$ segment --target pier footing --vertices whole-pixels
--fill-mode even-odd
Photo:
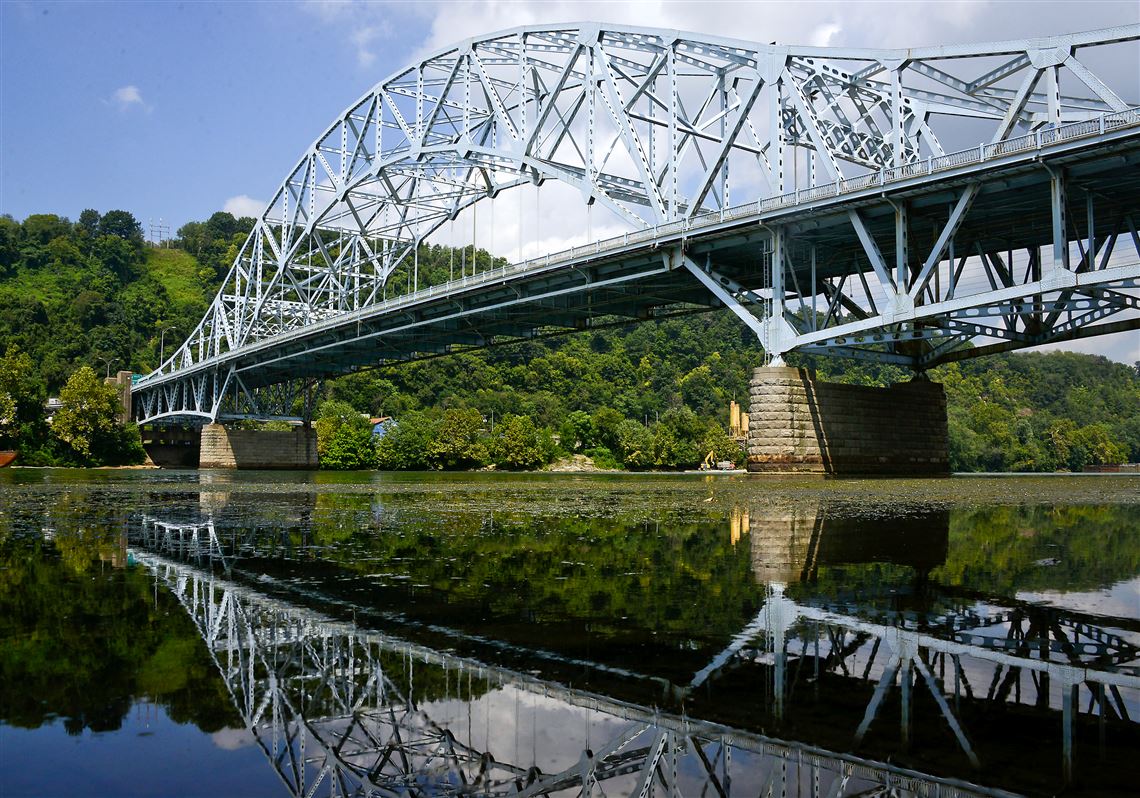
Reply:
[[[949,471],[946,399],[941,384],[920,380],[879,388],[820,382],[810,370],[787,367],[763,367],[755,369],[751,383],[748,442],[748,471],[778,473],[812,473],[838,475],[946,475]]]

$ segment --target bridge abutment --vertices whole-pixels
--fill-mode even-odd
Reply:
[[[768,366],[755,369],[751,382],[748,442],[748,471],[772,473],[939,475],[949,473],[946,396],[941,384],[920,380],[879,388],[823,382],[807,369]]]
[[[300,426],[284,431],[250,430],[230,429],[221,424],[209,424],[202,428],[200,454],[198,464],[200,468],[233,469],[270,469],[301,470],[316,469],[318,464],[316,431],[310,426]]]

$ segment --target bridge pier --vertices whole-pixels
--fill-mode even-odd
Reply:
[[[907,475],[941,475],[949,473],[946,397],[942,385],[920,380],[879,388],[828,383],[815,378],[813,371],[783,366],[757,367],[751,380],[748,443],[748,471],[776,473],[812,473],[833,475],[886,474]]]
[[[144,424],[140,426],[140,430],[143,446],[147,456],[148,464],[169,469],[193,469],[199,467],[201,430],[194,427],[161,426]]]
[[[283,431],[251,430],[230,429],[215,423],[202,428],[200,453],[198,467],[203,468],[228,469],[264,469],[309,470],[318,468],[316,431],[309,425],[299,426]]]

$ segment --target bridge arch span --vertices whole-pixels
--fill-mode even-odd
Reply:
[[[1080,60],[1085,49],[1140,40],[1140,25],[1044,39],[900,50],[782,46],[669,30],[584,24],[521,27],[473,38],[436,51],[380,81],[338,115],[297,161],[260,215],[202,321],[185,342],[140,385],[155,399],[140,419],[218,418],[220,396],[240,389],[224,366],[236,353],[372,309],[396,293],[389,278],[413,259],[418,247],[467,210],[508,190],[555,181],[576,188],[584,204],[607,208],[632,233],[687,225],[694,219],[780,198],[870,182],[890,170],[916,172],[953,151],[962,130],[945,120],[968,118],[972,137],[982,124],[991,147],[1048,128],[1128,112],[1133,107]],[[857,220],[856,227],[884,291],[900,290],[872,239]]]

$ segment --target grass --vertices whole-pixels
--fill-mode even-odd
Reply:
[[[195,258],[182,250],[148,247],[146,251],[147,257],[147,269],[165,288],[171,300],[175,303],[185,303],[202,302],[203,292],[197,276],[199,266]]]

